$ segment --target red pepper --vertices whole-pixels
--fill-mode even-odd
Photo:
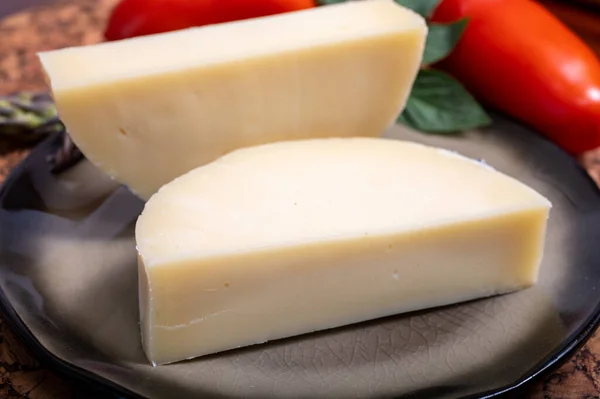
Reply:
[[[192,27],[233,21],[270,15],[299,10],[315,7],[314,0],[123,0],[115,8],[111,14],[105,34],[106,40],[118,40],[132,37],[165,32]]]
[[[480,100],[530,125],[572,154],[578,154],[600,146],[600,61],[585,43],[542,6],[530,0],[443,0],[431,19],[436,22],[450,22],[466,17],[469,21],[465,32],[452,54],[439,65],[457,78]]]

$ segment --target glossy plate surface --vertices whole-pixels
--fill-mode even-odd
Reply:
[[[481,160],[537,189],[553,202],[545,253],[539,282],[535,287],[512,294],[378,320],[237,350],[165,366],[151,367],[141,351],[138,318],[136,253],[132,227],[144,204],[83,160],[63,173],[53,174],[48,159],[62,143],[58,136],[45,142],[8,178],[0,194],[0,303],[10,323],[40,355],[48,357],[56,365],[125,395],[155,398],[333,398],[368,397],[453,398],[491,395],[517,386],[566,356],[588,336],[598,322],[600,295],[600,197],[598,189],[572,159],[535,134],[499,118],[493,128],[456,137],[426,136],[396,126],[387,133],[387,137],[409,139],[454,150]]]

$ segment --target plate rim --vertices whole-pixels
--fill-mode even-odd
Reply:
[[[135,392],[109,379],[63,359],[53,353],[40,342],[21,318],[0,285],[0,310],[4,320],[11,330],[18,338],[42,363],[47,365],[52,370],[81,383],[91,384],[94,389],[119,396],[123,399],[152,399]],[[583,346],[600,327],[600,297],[592,312],[575,332],[570,340],[564,341],[546,356],[526,371],[525,375],[513,382],[494,389],[461,397],[460,399],[483,399],[503,397],[517,393],[528,385],[562,365],[569,359]],[[66,133],[62,131],[54,133],[35,146],[25,158],[14,168],[10,172],[0,186],[0,203],[7,194],[17,176],[21,174],[31,161],[59,147]],[[533,134],[543,141],[547,147],[553,147],[554,151],[558,150],[561,154],[579,173],[583,175],[596,193],[600,198],[600,189],[581,165],[572,157],[544,137],[531,131],[527,134]]]

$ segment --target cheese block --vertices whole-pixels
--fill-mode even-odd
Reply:
[[[504,293],[529,286],[536,281],[542,254],[550,202],[531,188],[480,163],[448,151],[413,143],[380,138],[331,138],[277,143],[237,150],[208,165],[193,170],[164,186],[147,202],[135,228],[139,258],[139,289],[143,348],[149,360],[155,365],[395,314]]]
[[[395,121],[405,104],[421,62],[427,30],[424,18],[390,0],[371,0],[339,4],[262,18],[215,25],[121,41],[40,53],[40,58],[48,77],[60,117],[77,145],[90,160],[115,179],[127,185],[145,200],[164,184],[195,167],[205,164],[237,148],[279,141],[322,137],[377,136]]]

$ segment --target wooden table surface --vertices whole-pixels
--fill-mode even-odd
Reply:
[[[35,55],[35,51],[79,44],[99,42],[102,38],[101,33],[110,10],[118,0],[0,0],[1,6],[14,11],[26,3],[43,2],[51,4],[46,6],[21,10],[0,20],[0,95],[22,90],[45,90],[44,82]],[[97,393],[66,378],[45,367],[19,342],[3,321],[0,314],[0,398],[62,399],[99,397]],[[600,398],[600,330],[592,337],[589,342],[558,370],[531,385],[523,396],[528,399]],[[600,55],[600,11],[579,8],[570,1],[560,1],[543,0],[547,7],[578,33]],[[29,150],[4,139],[0,139],[0,183],[11,169],[27,154]],[[581,161],[586,163],[588,170],[600,185],[600,151],[588,155]]]

